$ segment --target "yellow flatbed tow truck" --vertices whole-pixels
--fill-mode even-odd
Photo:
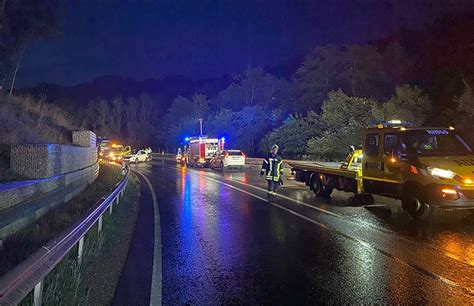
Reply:
[[[339,168],[335,168],[296,162],[289,162],[296,181],[303,182],[313,190],[316,196],[325,197],[329,196],[334,189],[353,193],[369,202],[373,195],[377,195],[401,200],[403,209],[407,211],[412,217],[419,219],[429,219],[435,210],[451,211],[456,210],[474,210],[474,152],[457,131],[453,128],[412,127],[397,120],[393,120],[365,130],[362,149],[353,150]]]

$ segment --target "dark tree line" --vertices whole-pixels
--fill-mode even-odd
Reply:
[[[264,154],[272,143],[278,143],[286,157],[301,157],[308,156],[331,159],[344,157],[349,145],[361,143],[362,129],[376,120],[400,119],[428,125],[453,125],[466,132],[469,140],[474,140],[470,125],[474,118],[474,104],[472,91],[474,80],[474,58],[473,45],[474,19],[468,17],[444,18],[433,25],[431,31],[426,33],[402,31],[386,39],[369,44],[316,46],[305,58],[290,78],[286,78],[271,74],[258,67],[248,69],[233,77],[231,83],[216,94],[208,96],[200,92],[176,96],[172,101],[163,101],[163,96],[144,94],[108,99],[96,98],[83,105],[74,106],[68,127],[91,129],[99,135],[121,139],[125,143],[135,146],[152,146],[174,151],[186,137],[199,134],[199,118],[204,119],[204,133],[216,137],[226,136],[228,147],[242,149],[250,155]],[[15,28],[14,18],[2,25],[2,67],[11,66],[20,49],[29,41],[57,33],[54,20],[46,2],[31,0],[7,1],[5,10],[13,11],[25,9],[22,5],[31,2],[36,9],[45,12],[39,20],[35,17],[28,18],[24,28]],[[35,22],[43,26],[35,27]]]
[[[434,24],[432,32],[420,33],[403,31],[385,40],[366,45],[318,46],[310,52],[291,78],[286,79],[271,75],[259,68],[252,68],[235,77],[232,84],[210,99],[204,115],[207,134],[215,136],[226,134],[230,146],[242,149],[251,155],[264,154],[272,143],[279,143],[283,153],[289,157],[302,157],[307,155],[330,159],[343,158],[349,145],[361,143],[362,131],[368,125],[380,120],[400,119],[422,124],[447,126],[452,124],[462,130],[469,141],[473,143],[474,135],[470,128],[470,123],[474,118],[474,105],[472,89],[474,81],[474,54],[473,43],[474,19],[470,17],[447,17]],[[160,125],[165,132],[159,140],[170,148],[176,147],[183,137],[198,132],[197,116],[190,105],[186,108],[190,111],[184,115],[177,112],[178,105],[173,103]]]

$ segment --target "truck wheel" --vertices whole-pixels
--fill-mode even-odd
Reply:
[[[413,218],[421,220],[426,220],[430,218],[433,212],[433,206],[428,203],[425,203],[421,201],[415,196],[407,196],[406,198],[402,200],[402,205],[403,209],[407,211]]]
[[[328,188],[326,189],[325,189],[323,193],[323,197],[330,197],[330,196],[332,193],[333,189],[332,188]]]
[[[312,185],[312,189],[316,196],[319,197],[329,197],[332,192],[332,190],[334,189],[330,188],[325,189],[322,183],[319,178],[320,177],[315,177],[317,178],[313,178]]]

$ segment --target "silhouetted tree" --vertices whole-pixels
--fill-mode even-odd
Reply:
[[[308,153],[319,158],[332,159],[340,159],[344,158],[348,151],[349,145],[357,145],[362,143],[363,132],[366,127],[375,120],[372,115],[372,109],[375,103],[371,99],[352,97],[347,96],[342,90],[330,92],[322,108],[321,121],[321,127],[323,131],[321,135],[313,138],[308,141]]]
[[[15,83],[16,76],[18,72],[22,57],[29,43],[36,40],[46,38],[51,38],[59,36],[58,17],[57,9],[60,3],[56,0],[13,0],[9,1],[3,1],[2,6],[2,13],[4,17],[2,24],[0,44],[0,61],[3,67],[0,72],[4,74],[2,78],[4,82],[8,79],[8,75],[12,73],[10,85],[10,94],[12,93]]]

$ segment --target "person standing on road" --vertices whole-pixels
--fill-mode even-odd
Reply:
[[[280,184],[282,171],[282,161],[281,157],[278,153],[279,148],[276,144],[271,147],[271,151],[268,155],[263,161],[261,170],[260,175],[261,176],[265,175],[268,183],[268,188],[267,188],[269,195],[275,195],[277,191]]]

